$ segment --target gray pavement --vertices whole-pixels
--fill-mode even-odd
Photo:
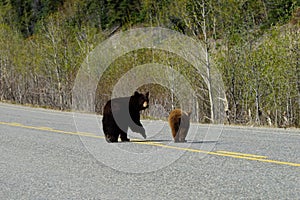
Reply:
[[[143,121],[148,137],[145,141],[139,134],[129,132],[129,137],[133,139],[130,143],[107,144],[103,138],[100,116],[68,112],[61,112],[0,103],[0,199],[156,199],[300,199],[300,129],[291,130],[222,126],[213,126],[192,124],[186,144],[176,144],[172,142],[171,135],[168,125],[163,121]]]

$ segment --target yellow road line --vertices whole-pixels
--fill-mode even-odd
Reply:
[[[134,143],[150,145],[154,146],[158,146],[160,147],[173,149],[186,151],[191,152],[202,153],[210,155],[222,156],[227,157],[242,159],[257,161],[276,164],[285,165],[291,166],[300,167],[300,163],[296,163],[280,161],[267,159],[266,158],[265,156],[258,156],[251,154],[244,154],[232,152],[229,152],[232,154],[225,153],[221,153],[222,151],[212,152],[208,151],[201,150],[197,149],[187,148],[172,146],[159,143],[149,142],[144,142],[146,143],[140,142],[134,142]],[[227,152],[225,151],[223,151],[223,152]]]
[[[234,158],[250,160],[263,162],[289,166],[300,167],[300,163],[296,163],[281,161],[266,159],[268,157],[258,155],[241,153],[235,152],[223,151],[219,151],[213,152],[197,149],[188,148],[172,146],[170,145],[166,145],[159,142],[143,141],[132,139],[131,141],[134,143],[139,144],[155,146],[166,148],[179,150],[197,153],[204,153],[204,154],[220,156]],[[0,124],[9,126],[18,127],[29,129],[45,131],[72,135],[76,135],[88,137],[99,138],[104,139],[104,137],[102,136],[98,136],[91,133],[83,132],[74,132],[59,130],[48,127],[43,127],[29,126],[18,123],[10,122],[1,122],[0,120]]]
[[[268,157],[264,156],[263,156],[251,154],[240,153],[236,152],[222,151],[216,151],[216,153],[227,154],[232,155],[236,155],[246,157],[260,158],[264,159]]]
[[[47,131],[51,132],[67,134],[72,135],[77,135],[90,137],[97,138],[105,138],[102,136],[98,136],[91,133],[83,132],[74,132],[59,130],[48,127],[44,127],[32,126],[25,125],[18,123],[4,122],[0,122],[0,124],[5,125],[16,127],[20,127],[23,128],[36,130]]]

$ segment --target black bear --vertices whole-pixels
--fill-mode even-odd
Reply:
[[[191,112],[185,112],[179,109],[175,109],[170,112],[170,114],[168,120],[172,133],[172,135],[175,143],[176,142],[186,142],[185,138],[186,138],[189,129],[190,123],[190,116]]]
[[[133,131],[141,134],[145,139],[146,137],[145,130],[142,125],[140,121],[140,111],[148,108],[149,104],[149,91],[145,94],[140,93],[136,91],[133,96],[127,97],[122,97],[109,100],[104,107],[103,113],[103,117],[102,122],[104,134],[107,142],[118,142],[119,135],[123,142],[131,140],[127,136],[128,126]]]

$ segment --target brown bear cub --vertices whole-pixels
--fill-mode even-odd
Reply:
[[[190,123],[190,116],[191,112],[185,112],[180,109],[174,109],[172,112],[171,110],[168,120],[172,133],[173,139],[174,137],[174,142],[186,142],[185,138],[186,138],[189,129]]]

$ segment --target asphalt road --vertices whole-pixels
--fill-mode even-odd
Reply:
[[[143,121],[148,136],[145,140],[137,133],[129,133],[132,142],[127,143],[107,144],[104,139],[99,116],[68,112],[62,112],[18,106],[0,103],[0,199],[153,199],[300,199],[300,130],[268,129],[221,126],[212,126],[192,124],[186,144],[172,143],[170,130],[164,121]]]

